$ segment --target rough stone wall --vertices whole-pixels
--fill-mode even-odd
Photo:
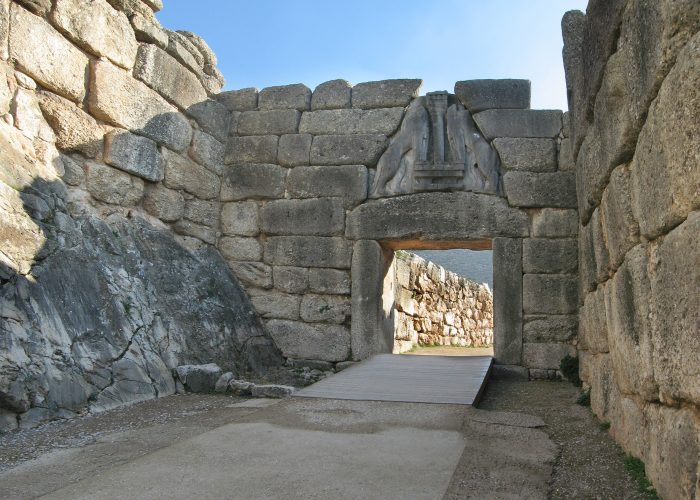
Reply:
[[[579,249],[580,295],[579,359],[581,377],[591,392],[591,407],[600,419],[611,423],[610,432],[626,451],[645,461],[647,473],[663,498],[698,498],[700,492],[700,152],[700,4],[696,1],[591,0],[585,15],[577,10],[566,14],[562,23],[565,42],[564,53],[571,118],[571,154],[576,166],[580,227]]]
[[[493,296],[487,284],[480,284],[460,276],[420,257],[411,253],[398,251],[394,260],[395,272],[395,316],[394,353],[407,352],[417,346],[426,346],[439,345],[469,347],[482,347],[491,346],[493,342]]]
[[[31,426],[50,418],[68,418],[88,408],[95,411],[175,392],[171,369],[180,364],[213,362],[237,372],[263,369],[283,361],[239,284],[213,246],[219,234],[219,195],[229,110],[213,98],[223,84],[213,53],[196,34],[165,31],[154,18],[154,10],[162,7],[160,0],[0,0],[0,430]]]

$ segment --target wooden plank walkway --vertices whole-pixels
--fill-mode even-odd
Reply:
[[[357,400],[476,405],[485,385],[492,362],[492,356],[418,356],[383,354],[373,357],[303,389],[294,395],[298,397]]]

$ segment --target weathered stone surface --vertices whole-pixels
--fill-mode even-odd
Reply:
[[[185,111],[191,106],[207,99],[207,95],[198,79],[194,74],[184,67],[174,58],[165,51],[156,46],[148,44],[141,44],[139,48],[136,63],[134,69],[134,76],[145,83]]]
[[[387,80],[362,83],[355,85],[352,90],[352,106],[355,108],[362,108],[366,109],[373,108],[400,107],[406,107],[410,102],[412,98],[418,97],[419,90],[422,84],[422,80],[416,79],[395,79],[393,80]]]
[[[351,281],[348,272],[339,270],[317,268],[319,269],[309,269],[308,276],[309,289],[311,292],[325,294],[335,294],[348,295],[351,291]]]
[[[576,189],[576,179],[574,173],[570,172],[538,173],[510,171],[506,173],[503,178],[504,187],[508,201],[511,205],[521,207],[541,207],[576,208],[577,204]]]
[[[131,69],[134,63],[138,46],[133,30],[125,14],[114,9],[104,0],[56,0],[54,9],[51,14],[51,19],[55,26],[80,47],[98,56],[104,56],[116,64],[126,69]]]
[[[277,154],[279,164],[283,166],[288,166],[309,165],[310,151],[313,137],[309,134],[289,134],[287,135],[282,135],[279,140]]]
[[[261,245],[255,238],[237,237],[222,237],[219,241],[217,246],[224,257],[227,259],[235,261],[258,261],[262,259],[263,250]]]
[[[255,88],[245,88],[243,89],[223,92],[216,97],[216,99],[227,107],[231,111],[249,111],[257,109],[258,95],[258,90]]]
[[[343,324],[349,319],[351,311],[351,303],[349,298],[345,296],[323,295],[318,295],[308,294],[303,296],[301,303],[300,313],[302,320],[313,323],[320,322]]]
[[[388,140],[385,135],[377,134],[357,134],[353,135],[327,135],[314,137],[310,154],[310,163],[317,165],[346,165],[361,164],[370,167],[375,165],[388,144]]]
[[[308,290],[309,284],[309,269],[301,267],[279,266],[273,266],[273,276],[274,288],[281,291],[289,293],[302,293]]]
[[[223,203],[221,213],[221,229],[224,234],[244,236],[257,236],[259,233],[259,213],[258,204],[253,201],[244,201],[235,203]]]
[[[574,239],[551,239],[529,238],[523,241],[523,271],[526,273],[542,273],[546,274],[561,273],[576,273],[578,265],[578,242]]]
[[[580,226],[579,231],[579,267],[578,265],[581,296],[583,300],[583,294],[593,290],[597,284],[596,275],[596,269],[595,252],[593,244],[593,226],[590,222],[587,226]]]
[[[261,230],[268,234],[326,236],[342,234],[344,227],[345,212],[341,203],[338,199],[330,198],[318,198],[302,200],[278,200],[267,203],[261,210]]]
[[[266,163],[274,163],[277,158],[277,154],[278,136],[270,135],[264,136],[229,137],[225,158],[225,164]]]
[[[105,135],[105,142],[104,161],[113,166],[147,180],[157,182],[164,178],[164,165],[165,161],[159,152],[156,143],[150,139],[132,134],[126,131],[115,130]]]
[[[312,95],[311,106],[312,110],[349,108],[351,105],[351,98],[352,86],[346,80],[338,79],[322,83],[315,88]]]
[[[346,226],[346,236],[353,239],[377,239],[443,241],[466,240],[476,240],[500,236],[511,237],[520,237],[527,236],[529,231],[527,216],[521,211],[508,207],[507,203],[500,197],[468,192],[456,193],[424,193],[370,201],[356,208],[348,214]]]
[[[264,135],[271,134],[275,135],[290,134],[295,134],[298,130],[301,113],[294,109],[272,109],[274,110],[252,111],[243,112],[238,119],[237,126],[237,133],[242,136],[251,135]]]
[[[48,142],[55,142],[55,135],[47,122],[44,118],[40,108],[39,102],[34,92],[21,88],[17,88],[12,105],[12,110],[14,118],[14,126],[21,131],[24,136],[31,140],[38,139]]]
[[[198,50],[202,57],[204,65],[211,65],[215,66],[219,63],[216,56],[204,39],[194,33],[187,31],[178,30],[177,33],[185,37],[190,43],[193,46]]]
[[[215,393],[223,393],[227,392],[230,382],[235,379],[235,373],[231,372],[224,373],[218,378],[214,388]]]
[[[167,49],[169,41],[167,33],[158,25],[152,22],[141,15],[135,13],[130,20],[137,41],[154,44],[163,49]]]
[[[229,262],[229,266],[236,277],[244,283],[266,289],[272,288],[273,284],[272,268],[269,266],[259,262]]]
[[[197,223],[214,228],[218,227],[221,209],[221,204],[216,201],[207,201],[195,199],[185,201],[184,218]]]
[[[529,368],[546,369],[559,369],[561,360],[566,356],[575,356],[576,352],[575,348],[569,344],[561,343],[523,343],[523,365]]]
[[[266,239],[264,260],[267,264],[293,266],[349,269],[352,251],[348,243],[344,238],[336,237],[289,236],[274,236]]]
[[[280,198],[284,196],[287,169],[275,165],[265,164],[241,164],[227,167],[224,173],[221,194],[221,201],[233,201],[253,198],[258,199],[269,199]]]
[[[505,79],[482,79],[456,82],[454,90],[456,95],[462,103],[472,114],[488,109],[528,109],[530,105],[531,84],[529,80]]]
[[[86,185],[88,190],[93,197],[99,200],[107,203],[125,206],[133,205],[139,202],[144,192],[144,184],[142,180],[138,178],[98,162],[89,161],[85,163],[86,175]]]
[[[402,107],[364,110],[365,109],[341,109],[306,112],[302,115],[299,127],[300,132],[316,135],[351,134],[378,134],[391,135],[399,128],[404,112]]]
[[[183,217],[185,201],[182,195],[178,191],[170,190],[159,184],[152,186],[148,186],[145,193],[143,201],[143,206],[148,213],[166,222],[173,222],[178,220]]]
[[[225,106],[214,100],[210,99],[198,102],[190,106],[186,111],[187,114],[196,120],[200,127],[221,142],[225,142],[228,136],[231,114]]]
[[[522,252],[522,240],[515,238],[493,238],[493,277],[494,287],[493,302],[494,338],[494,350],[495,363],[503,365],[519,365],[522,361],[523,317]]]
[[[251,301],[259,315],[264,318],[271,319],[286,319],[295,320],[299,319],[301,296],[283,293],[276,291],[253,289],[248,291],[251,297]]]
[[[576,167],[575,161],[574,161],[572,148],[571,139],[567,138],[561,139],[558,152],[558,170],[563,171],[574,171]]]
[[[523,310],[525,314],[574,314],[577,310],[578,297],[577,290],[577,275],[524,274],[523,279]]]
[[[20,4],[31,12],[40,16],[45,16],[51,9],[52,4],[51,0],[16,0],[18,4]]]
[[[294,394],[296,390],[295,388],[291,386],[272,384],[258,385],[260,384],[254,384],[250,391],[253,398],[272,398],[276,399],[288,397]]]
[[[210,227],[187,220],[182,219],[176,222],[172,227],[176,233],[185,236],[195,238],[210,245],[215,245],[217,238],[217,234],[216,230]]]
[[[102,147],[103,131],[94,118],[83,111],[70,101],[51,93],[39,91],[37,95],[38,101],[44,116],[56,135],[56,146],[65,152],[80,151],[92,159],[102,153]]]
[[[88,63],[88,58],[78,49],[69,42],[43,19],[35,16],[13,3],[10,9],[10,23],[9,50],[11,58],[16,61],[17,67],[28,74],[48,89],[75,102],[79,102],[83,100],[86,94],[86,70]]]
[[[498,152],[501,160],[501,164],[505,170],[516,170],[536,172],[553,172],[557,170],[557,150],[556,143],[553,139],[530,138],[498,138],[493,141],[494,146]]]
[[[345,207],[349,208],[357,205],[367,199],[368,181],[368,173],[366,167],[359,165],[349,165],[345,166],[321,166],[297,167],[290,171],[287,180],[287,191],[292,198],[338,197],[342,200]]]
[[[291,85],[267,87],[260,91],[258,97],[258,106],[260,110],[277,109],[295,109],[300,111],[304,111],[310,109],[311,97],[311,90],[303,84],[291,84]]]
[[[581,11],[574,10],[564,13],[561,24],[564,47],[562,51],[565,73],[569,114],[570,132],[566,137],[571,137],[572,149],[572,158],[574,162],[586,133],[589,122],[585,109],[583,94],[584,82],[582,55],[583,39],[585,27],[585,16]]]
[[[156,22],[153,9],[143,0],[107,0],[114,8],[123,12],[129,17],[130,17],[136,14],[140,15],[152,22]],[[153,3],[158,0],[154,0]]]
[[[604,238],[602,223],[601,222],[600,209],[596,209],[591,218],[590,225],[595,266],[594,268],[596,281],[600,283],[604,282],[609,276],[609,254],[606,242]]]
[[[339,325],[317,324],[310,324],[297,321],[277,320],[268,320],[266,324],[268,331],[286,357],[315,359],[334,362],[348,359],[350,352],[350,334],[346,326]]]
[[[127,73],[104,61],[95,61],[91,65],[89,108],[92,115],[107,122],[142,134],[176,151],[183,151],[190,143],[192,131],[187,120],[162,98],[159,94],[133,78]],[[138,106],[131,105],[132,102],[139,102]]]
[[[474,120],[485,137],[489,140],[500,137],[523,138],[554,138],[560,133],[562,126],[562,112],[557,110],[523,110],[495,109],[480,112],[473,115]]]
[[[605,297],[605,285],[602,285],[594,292],[587,294],[579,313],[579,342],[580,348],[594,354],[599,353],[609,352]]]
[[[626,252],[639,242],[639,228],[633,214],[630,197],[629,171],[626,167],[622,166],[614,170],[611,175],[609,183],[603,194],[601,209],[601,220],[606,246],[609,251],[609,266],[611,270],[617,269],[622,262]]]
[[[530,233],[532,237],[539,238],[563,238],[576,237],[578,233],[578,215],[576,210],[545,208],[532,214],[531,228]]]
[[[5,60],[9,59],[9,50],[8,46],[9,28],[10,8],[10,4],[9,0],[0,0],[0,59]],[[0,428],[3,426],[0,423]]]
[[[67,155],[60,155],[60,160],[63,166],[64,174],[63,172],[62,178],[65,183],[72,186],[77,186],[81,185],[85,178],[85,173],[81,165]]]
[[[578,320],[577,315],[546,315],[544,316],[526,316],[523,328],[523,342],[528,343],[538,343],[567,342],[576,337],[578,328]]]
[[[163,148],[162,152],[166,162],[164,180],[165,186],[172,189],[182,189],[202,199],[211,199],[219,196],[220,186],[220,181],[218,177],[207,169],[195,163],[188,158],[182,156]]]
[[[213,172],[217,174],[222,174],[224,158],[225,146],[213,137],[206,133],[199,130],[195,130],[193,136],[192,143],[189,150],[190,157],[202,165],[206,166]]]
[[[168,53],[186,68],[196,75],[202,70],[203,58],[197,49],[184,37],[177,32],[165,29],[169,39],[166,51]]]
[[[184,365],[176,367],[173,371],[179,382],[183,384],[187,391],[197,393],[210,393],[215,391],[216,384],[222,373],[222,369],[214,363],[200,365]]]

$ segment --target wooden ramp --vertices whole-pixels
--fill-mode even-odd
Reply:
[[[476,405],[486,382],[492,362],[491,356],[468,357],[464,356],[418,356],[383,354],[373,357],[299,391],[294,396],[333,399],[453,404]]]

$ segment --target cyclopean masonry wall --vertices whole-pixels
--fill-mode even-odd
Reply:
[[[485,347],[493,345],[493,297],[487,283],[480,284],[458,275],[432,262],[427,261],[415,254],[400,251],[395,254],[392,269],[387,275],[393,277],[390,284],[394,299],[394,353],[406,352],[417,346],[428,346],[439,345],[469,347]]]
[[[662,498],[698,498],[700,491],[700,243],[700,38],[700,4],[696,1],[590,1],[586,15],[576,11],[567,13],[562,22],[565,42],[564,53],[571,118],[571,137],[565,149],[571,153],[576,164],[579,212],[580,332],[579,342],[580,374],[590,392],[592,409],[600,419],[611,423],[610,432],[627,452],[644,460],[647,473]]]

